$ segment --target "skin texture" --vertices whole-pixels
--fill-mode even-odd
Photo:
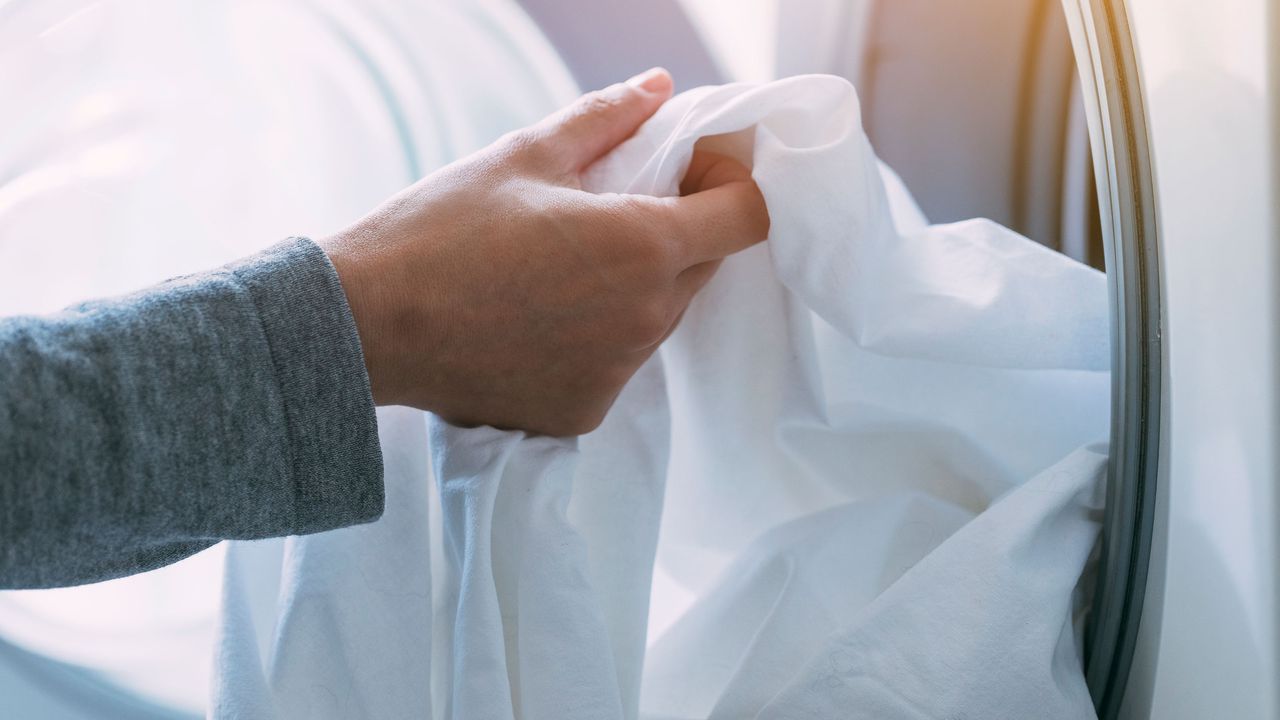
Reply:
[[[765,239],[769,224],[764,200],[745,167],[720,155],[697,153],[676,198],[587,193],[581,189],[580,172],[629,136],[671,96],[672,80],[664,70],[656,69],[590,94],[535,125],[507,135],[490,146],[437,171],[393,197],[352,226],[320,242],[336,268],[356,321],[376,404],[417,406],[461,425],[489,425],[551,435],[579,435],[597,427],[626,382],[675,327],[692,297],[710,278],[723,257]]]

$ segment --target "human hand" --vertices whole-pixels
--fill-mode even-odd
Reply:
[[[629,136],[672,95],[671,77],[656,69],[586,96],[533,126],[508,134],[487,148],[440,169],[395,196],[354,225],[319,243],[335,265],[355,319],[376,404],[403,404],[428,410],[460,425],[486,424],[550,435],[577,435],[596,428],[626,382],[671,332],[696,291],[710,279],[721,258],[765,239],[769,224],[765,202],[746,168],[731,159],[697,152],[677,198],[583,192],[580,172]]]

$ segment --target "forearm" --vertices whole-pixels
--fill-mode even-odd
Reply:
[[[97,581],[164,565],[227,538],[258,538],[319,531],[376,519],[383,509],[382,468],[373,405],[356,331],[336,274],[322,252],[309,240],[292,240],[218,271],[179,278],[131,296],[85,304],[51,317],[0,320],[0,587],[41,587]]]

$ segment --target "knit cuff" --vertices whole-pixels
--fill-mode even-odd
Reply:
[[[374,405],[356,325],[336,271],[326,254],[308,238],[291,238],[227,268],[250,292],[267,341],[287,420],[295,501],[294,533],[305,534],[378,519],[384,507],[383,467]]]

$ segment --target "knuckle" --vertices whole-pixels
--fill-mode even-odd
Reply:
[[[598,428],[603,422],[604,418],[604,413],[584,413],[573,419],[569,429],[571,434],[576,435],[583,435],[591,432]]]
[[[652,205],[636,197],[623,197],[620,213],[626,218],[620,224],[621,234],[630,251],[631,255],[642,268],[666,275],[679,263],[679,246],[670,233],[665,231],[665,223],[661,213]]]
[[[537,144],[537,137],[533,130],[529,128],[521,128],[508,132],[501,136],[498,143],[504,151],[511,153],[519,153]]]
[[[575,114],[584,115],[590,115],[610,112],[621,104],[625,95],[611,87],[606,89],[589,92],[583,95],[575,106]]]
[[[593,363],[591,369],[574,377],[561,388],[561,401],[558,405],[559,409],[553,420],[549,420],[547,432],[558,435],[582,435],[593,431],[602,424],[622,388],[630,378],[636,366],[634,362],[616,356],[612,359]]]
[[[632,311],[630,321],[628,325],[632,341],[642,347],[646,347],[655,343],[665,335],[670,326],[673,314],[666,299],[656,298],[641,303]]]
[[[598,428],[604,422],[608,407],[605,403],[596,402],[580,408],[564,417],[559,424],[559,434],[566,435],[584,435]]]
[[[551,152],[545,137],[534,128],[523,128],[508,133],[502,137],[499,143],[503,157],[507,162],[526,163],[537,165],[545,161]]]
[[[675,244],[662,236],[650,234],[645,236],[632,239],[631,244],[631,250],[638,265],[642,276],[647,277],[658,277],[665,280],[671,274],[670,270],[677,264],[677,254]]]

